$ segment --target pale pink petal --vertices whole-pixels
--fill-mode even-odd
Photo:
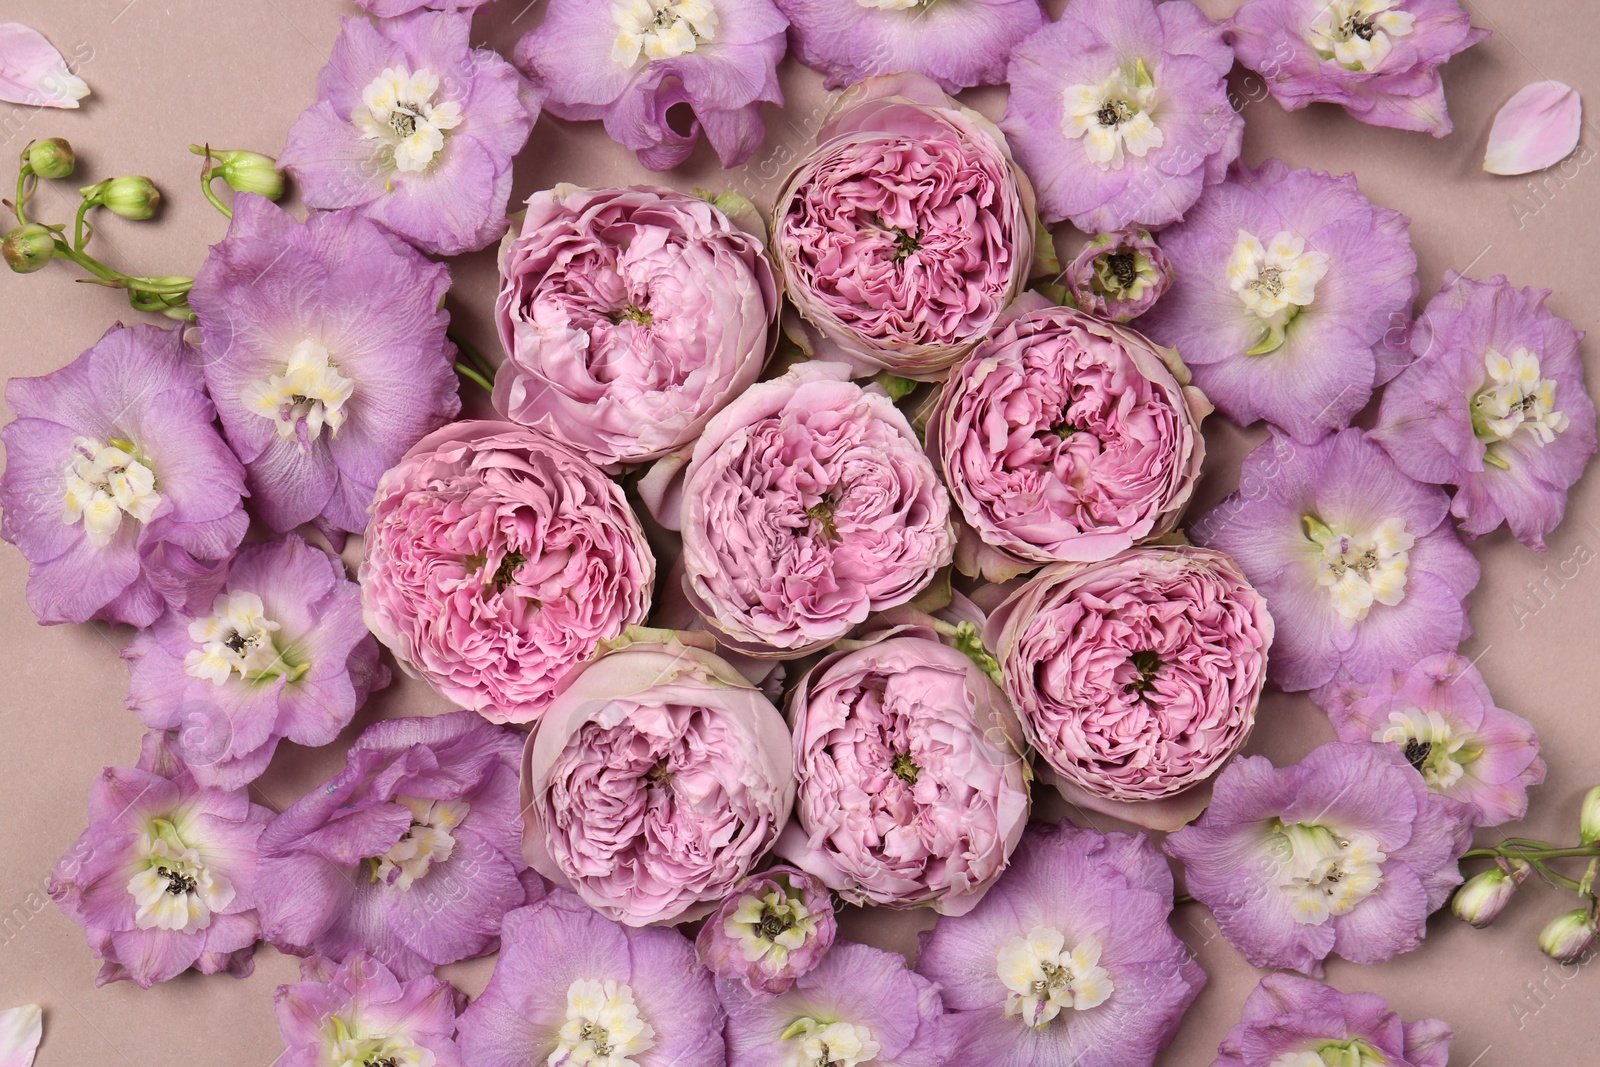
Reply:
[[[0,1012],[0,1067],[31,1067],[42,1036],[42,1007],[37,1004],[30,1004]]]
[[[17,104],[77,109],[77,101],[91,93],[87,84],[69,71],[65,60],[43,35],[25,24],[0,22],[0,99]]]
[[[1492,127],[1484,167],[1490,174],[1521,175],[1545,169],[1567,157],[1576,148],[1580,136],[1582,107],[1579,94],[1569,86],[1555,81],[1544,81],[1528,85],[1516,94],[1498,113]]]

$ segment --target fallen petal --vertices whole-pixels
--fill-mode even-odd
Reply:
[[[1576,147],[1580,136],[1582,107],[1579,94],[1569,86],[1553,80],[1529,85],[1517,93],[1499,112],[1492,127],[1484,167],[1490,174],[1521,175],[1547,168],[1567,157]]]
[[[42,1007],[37,1004],[30,1004],[0,1012],[0,1067],[31,1067],[42,1036]]]
[[[69,71],[65,60],[41,33],[21,23],[2,23],[0,27],[0,100],[23,105],[77,108],[79,100],[91,93],[87,84]]]

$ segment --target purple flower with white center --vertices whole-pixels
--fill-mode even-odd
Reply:
[[[253,970],[253,946],[260,936],[257,843],[272,811],[250,801],[244,790],[222,790],[200,786],[176,761],[157,735],[147,735],[137,768],[107,768],[89,789],[89,825],[55,867],[47,890],[68,918],[84,927],[90,946],[104,963],[96,979],[97,986],[128,979],[146,989],[192,968],[208,974],[225,971],[244,978]]]
[[[461,1049],[473,1067],[688,1067],[724,1067],[723,1016],[709,973],[698,965],[691,941],[673,928],[626,928],[594,912],[575,895],[559,889],[505,917],[500,954],[484,993],[461,1014],[459,1037]]]
[[[220,583],[223,568],[244,535],[248,520],[241,503],[245,474],[213,425],[215,410],[206,395],[195,354],[177,330],[118,325],[68,366],[41,377],[11,379],[5,398],[16,418],[0,432],[8,458],[0,489],[0,536],[16,545],[31,565],[26,601],[43,624],[79,623],[97,619],[141,627],[150,625],[169,604],[181,609],[208,603]]]
[[[1403,364],[1402,347],[1419,287],[1407,216],[1370,204],[1351,175],[1338,178],[1268,160],[1256,171],[1240,165],[1226,182],[1209,192],[1183,222],[1162,234],[1162,247],[1176,269],[1176,284],[1139,325],[1156,342],[1178,348],[1200,387],[1221,412],[1242,426],[1263,419],[1288,431],[1297,441],[1309,442],[1345,426],[1367,404],[1375,385],[1390,380]]]
[[[1597,447],[1596,411],[1586,388],[1579,344],[1585,334],[1544,306],[1549,290],[1513,288],[1502,275],[1481,283],[1450,272],[1443,290],[1429,304],[1410,339],[1415,359],[1385,391],[1374,438],[1386,448],[1404,472],[1422,481],[1457,486],[1451,509],[1469,535],[1483,535],[1505,523],[1522,543],[1543,551],[1544,537],[1560,523],[1565,511],[1567,490],[1581,477]]]
[[[1471,632],[1465,600],[1479,580],[1480,566],[1450,526],[1444,490],[1409,479],[1363,431],[1349,428],[1314,445],[1302,445],[1279,433],[1253,451],[1242,464],[1241,489],[1195,523],[1189,533],[1199,543],[1228,553],[1267,600],[1278,634],[1268,666],[1270,682],[1289,692],[1317,688],[1342,673],[1358,681],[1369,681],[1388,668],[1410,667],[1431,654],[1452,651]]]
[[[700,962],[720,979],[737,981],[753,996],[769,996],[785,992],[802,976],[815,969],[833,944],[837,931],[831,892],[819,879],[796,868],[779,865],[745,879],[704,923],[695,943]]]
[[[1167,923],[1174,902],[1171,868],[1145,837],[1076,828],[1064,823],[1030,826],[1008,872],[973,911],[962,917],[943,916],[932,930],[923,934],[916,970],[939,985],[957,1044],[952,1064],[1071,1064],[1075,1067],[1148,1067],[1177,1031],[1182,1016],[1207,979]]]
[[[1462,878],[1456,861],[1470,843],[1470,826],[1462,804],[1431,792],[1393,746],[1335,742],[1318,747],[1297,765],[1278,769],[1262,756],[1243,757],[1226,768],[1216,781],[1211,805],[1199,819],[1167,838],[1166,851],[1185,865],[1189,892],[1212,910],[1225,937],[1257,968],[1291,968],[1318,977],[1327,956],[1334,953],[1354,963],[1378,963],[1415,948],[1424,936],[1427,917],[1442,905]]]
[[[355,212],[314,213],[302,224],[263,197],[240,194],[226,239],[213,247],[189,295],[203,338],[204,374],[227,438],[245,465],[254,510],[273,530],[286,531],[313,520],[326,531],[362,531],[378,479],[418,440],[460,412],[452,347],[445,337],[449,314],[440,309],[450,272]]]
[[[826,75],[825,88],[839,89],[874,76],[910,71],[932,79],[948,94],[977,85],[1004,83],[1007,61],[1013,49],[1045,22],[1040,0],[775,0],[790,22],[793,49],[802,62]]]
[[[1007,72],[1010,95],[1002,125],[1037,192],[1040,212],[1046,223],[1066,219],[1085,233],[1119,230],[1135,225],[1154,229],[1182,219],[1208,186],[1221,182],[1242,148],[1243,120],[1230,104],[1226,80],[1234,59],[1218,25],[1189,0],[1073,0],[1058,21],[1045,25],[1014,49]]]
[[[1290,974],[1268,974],[1244,1002],[1241,1022],[1229,1032],[1212,1067],[1326,1067],[1445,1067],[1453,1031],[1447,1023],[1433,1018],[1406,1024],[1382,997],[1368,993],[1343,993],[1320,982]]]
[[[1240,64],[1261,74],[1270,92],[1286,110],[1298,110],[1316,101],[1338,104],[1361,123],[1446,136],[1452,131],[1439,68],[1453,56],[1490,36],[1489,31],[1473,28],[1459,0],[1249,0],[1235,14],[1228,29]]]
[[[1147,230],[1135,229],[1121,232],[1098,234],[1086,244],[1063,271],[1064,281],[1076,305],[1084,312],[1119,323],[1127,322],[1148,312],[1174,283],[1174,271],[1171,263]]]
[[[666,171],[687,160],[703,131],[725,169],[746,162],[766,137],[759,104],[784,102],[775,67],[785,54],[788,22],[771,0],[550,0],[542,23],[519,42],[514,53],[515,64],[550,89],[546,105],[551,114],[573,121],[603,119],[608,135],[632,151],[650,170]]]
[[[210,604],[193,613],[169,611],[151,627],[138,633],[122,655],[130,661],[131,689],[127,704],[150,729],[176,731],[176,741],[192,773],[201,784],[237,789],[263,773],[282,737],[310,748],[330,744],[346,726],[371,690],[387,685],[390,671],[379,661],[378,644],[362,622],[360,586],[349,580],[339,558],[292,535],[285,540],[247,546],[234,559],[221,590]]]
[[[401,982],[378,959],[359,953],[336,967],[320,956],[303,962],[301,982],[278,986],[273,999],[279,1027],[287,1048],[276,1064],[285,1067],[460,1067],[465,1063],[453,1038],[460,996],[450,984],[427,974]]]
[[[1327,710],[1341,741],[1368,741],[1395,746],[1424,779],[1429,790],[1467,805],[1474,825],[1493,826],[1522,818],[1527,810],[1527,789],[1544,781],[1546,769],[1533,726],[1523,718],[1497,706],[1478,670],[1464,656],[1451,652],[1431,656],[1410,667],[1384,672],[1368,684],[1337,680],[1312,695]]]
[[[543,893],[536,877],[523,878],[517,786],[521,736],[466,710],[435,717],[381,721],[368,728],[352,745],[345,770],[273,819],[261,839],[261,909],[263,936],[282,951],[305,955],[317,952],[339,962],[365,950],[403,981],[430,972],[434,966],[483,955],[497,948],[502,916]]]
[[[902,955],[863,944],[837,944],[815,969],[801,976],[790,989],[774,997],[753,994],[738,983],[722,980],[717,988],[726,1012],[727,1067],[906,1067],[943,1067],[951,1062],[952,1034],[944,1019],[939,987],[908,968]]]
[[[452,255],[483,248],[506,231],[513,159],[522,149],[539,114],[541,93],[494,51],[469,46],[470,14],[453,10],[398,13],[407,3],[378,0],[373,5],[399,17],[381,19],[376,25],[362,18],[344,18],[328,64],[318,78],[318,99],[293,125],[278,163],[294,176],[305,203],[316,209],[352,209],[376,221],[430,254]]]

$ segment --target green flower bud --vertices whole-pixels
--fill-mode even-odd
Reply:
[[[31,273],[45,267],[55,253],[54,234],[43,225],[31,224],[13,228],[5,237],[0,247],[0,251],[10,269],[17,273]]]
[[[1595,786],[1585,795],[1580,811],[1580,838],[1583,844],[1590,845],[1600,842],[1600,786]]]
[[[80,190],[81,194],[93,204],[101,206],[121,217],[137,221],[151,219],[161,200],[160,192],[148,178],[140,176],[126,176],[108,180]]]
[[[1594,946],[1597,934],[1594,921],[1588,908],[1581,908],[1563,914],[1550,921],[1540,933],[1538,941],[1540,949],[1549,956],[1563,963],[1576,963],[1585,957]]]
[[[240,150],[215,152],[213,156],[219,161],[213,173],[221,177],[236,192],[256,193],[272,200],[280,199],[286,189],[283,173],[277,169],[274,158],[256,152]]]
[[[1476,928],[1483,928],[1492,923],[1510,901],[1519,883],[1527,876],[1529,865],[1523,861],[1514,861],[1514,875],[1499,867],[1491,868],[1470,879],[1457,889],[1452,900],[1452,911],[1460,918]]]
[[[63,179],[71,176],[75,169],[76,160],[74,151],[65,139],[56,136],[31,143],[27,152],[27,162],[34,174],[43,179]]]

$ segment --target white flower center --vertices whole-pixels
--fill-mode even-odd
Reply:
[[[803,946],[816,930],[817,916],[809,910],[798,896],[788,898],[776,888],[763,896],[747,895],[740,898],[735,909],[724,921],[724,933],[738,943],[745,959],[752,962],[768,958],[775,969],[780,969],[785,965],[789,952]]]
[[[1351,71],[1374,71],[1394,48],[1392,39],[1408,35],[1413,31],[1415,15],[1395,8],[1402,7],[1403,0],[1328,0],[1314,18],[1306,34],[1306,39],[1324,60],[1332,59]]]
[[[1097,938],[1089,937],[1069,949],[1061,932],[1052,927],[1036,927],[1025,937],[1013,937],[999,951],[996,964],[998,976],[1010,992],[1005,1009],[1006,1016],[1019,1016],[1024,1026],[1043,1029],[1065,1009],[1089,1010],[1103,1003],[1114,990],[1108,971],[1100,966],[1101,945]]]
[[[546,1061],[547,1067],[637,1067],[635,1056],[654,1047],[654,1030],[639,1014],[629,985],[611,980],[577,979],[569,986],[567,997],[567,1019],[559,1032],[558,1044]]]
[[[1289,824],[1279,830],[1283,850],[1279,889],[1291,897],[1295,921],[1307,925],[1320,925],[1330,917],[1347,913],[1373,892],[1382,882],[1381,864],[1387,858],[1370,836],[1362,834],[1340,835],[1327,827],[1313,824]]]
[[[195,849],[184,842],[173,823],[163,819],[153,819],[138,848],[138,872],[127,882],[127,889],[137,905],[135,922],[139,929],[155,929],[191,933],[208,928],[213,913],[225,908],[234,900],[235,893],[230,881],[225,877],[208,869]]]
[[[1466,737],[1456,735],[1449,724],[1439,713],[1414,709],[1391,712],[1388,726],[1377,729],[1372,738],[1375,742],[1390,743],[1400,746],[1406,758],[1423,776],[1432,791],[1441,792],[1456,784],[1464,775],[1464,764],[1471,761]]]
[[[241,398],[250,411],[275,421],[278,437],[294,437],[303,429],[305,442],[317,439],[325,426],[335,435],[347,417],[344,408],[354,392],[354,382],[340,374],[326,347],[317,341],[305,340],[296,345],[291,351],[283,374],[247,383]]]
[[[427,69],[411,72],[398,66],[386,69],[362,90],[362,104],[352,111],[351,120],[364,137],[392,148],[395,167],[400,172],[420,172],[426,170],[444,146],[444,132],[461,124],[463,117],[460,105],[453,101],[433,102],[439,87],[439,78]]]
[[[208,679],[218,686],[226,683],[235,671],[244,679],[261,679],[285,673],[287,665],[282,661],[271,635],[279,629],[279,624],[265,617],[263,604],[259,596],[251,592],[235,591],[219,595],[214,599],[212,615],[193,620],[188,627],[189,636],[201,647],[187,651],[184,663],[186,672],[193,677]]]
[[[402,1035],[366,1035],[356,1021],[335,1015],[330,1017],[328,1024],[332,1031],[328,1047],[329,1061],[333,1067],[434,1067],[437,1059],[431,1050],[418,1046]]]
[[[1244,306],[1264,322],[1263,337],[1247,354],[1265,354],[1282,346],[1285,328],[1301,309],[1314,303],[1316,284],[1329,272],[1329,258],[1324,252],[1306,251],[1304,239],[1288,231],[1279,232],[1265,247],[1256,235],[1240,229],[1226,266],[1226,276],[1230,287],[1239,297]]]
[[[414,882],[427,874],[432,863],[447,861],[454,851],[455,839],[449,831],[463,822],[471,807],[463,801],[434,800],[402,796],[394,798],[412,811],[412,824],[401,839],[382,856],[367,861],[373,865],[371,880],[402,891],[409,890]]]
[[[653,61],[672,58],[694,52],[702,41],[714,41],[719,25],[719,18],[712,0],[618,0],[612,6],[612,16],[618,31],[612,52],[612,60],[621,67],[632,68],[643,58]]]
[[[868,1028],[840,1021],[824,1024],[813,1018],[800,1018],[780,1035],[783,1040],[798,1041],[788,1062],[791,1067],[855,1067],[873,1062],[881,1047],[873,1038]]]
[[[1508,358],[1495,350],[1486,352],[1485,365],[1489,381],[1473,398],[1472,417],[1475,431],[1480,440],[1491,445],[1509,439],[1522,427],[1534,434],[1540,446],[1549,443],[1569,426],[1568,416],[1555,409],[1557,382],[1542,377],[1539,356],[1526,348],[1518,347]]]
[[[1410,549],[1416,541],[1399,518],[1386,519],[1369,531],[1351,532],[1333,528],[1310,516],[1304,516],[1303,524],[1307,537],[1322,549],[1316,560],[1316,580],[1332,597],[1337,611],[1348,626],[1365,619],[1374,603],[1394,606],[1404,598]]]
[[[1380,1053],[1365,1043],[1358,1040],[1344,1042],[1325,1042],[1314,1049],[1285,1053],[1273,1060],[1269,1067],[1387,1067],[1389,1061]]]
[[[881,10],[908,10],[931,2],[931,0],[855,0],[860,7]]]
[[[73,456],[65,471],[62,521],[69,526],[82,522],[88,542],[97,548],[107,546],[116,534],[126,513],[141,523],[149,521],[163,500],[155,488],[155,473],[131,441],[115,439],[105,444],[87,437],[77,437],[73,443]]]
[[[1083,139],[1087,157],[1103,170],[1121,169],[1125,162],[1125,153],[1141,158],[1164,143],[1164,135],[1153,119],[1152,111],[1157,101],[1156,88],[1143,61],[1139,59],[1132,71],[1120,68],[1099,85],[1071,85],[1064,92],[1063,134],[1070,139]]]

